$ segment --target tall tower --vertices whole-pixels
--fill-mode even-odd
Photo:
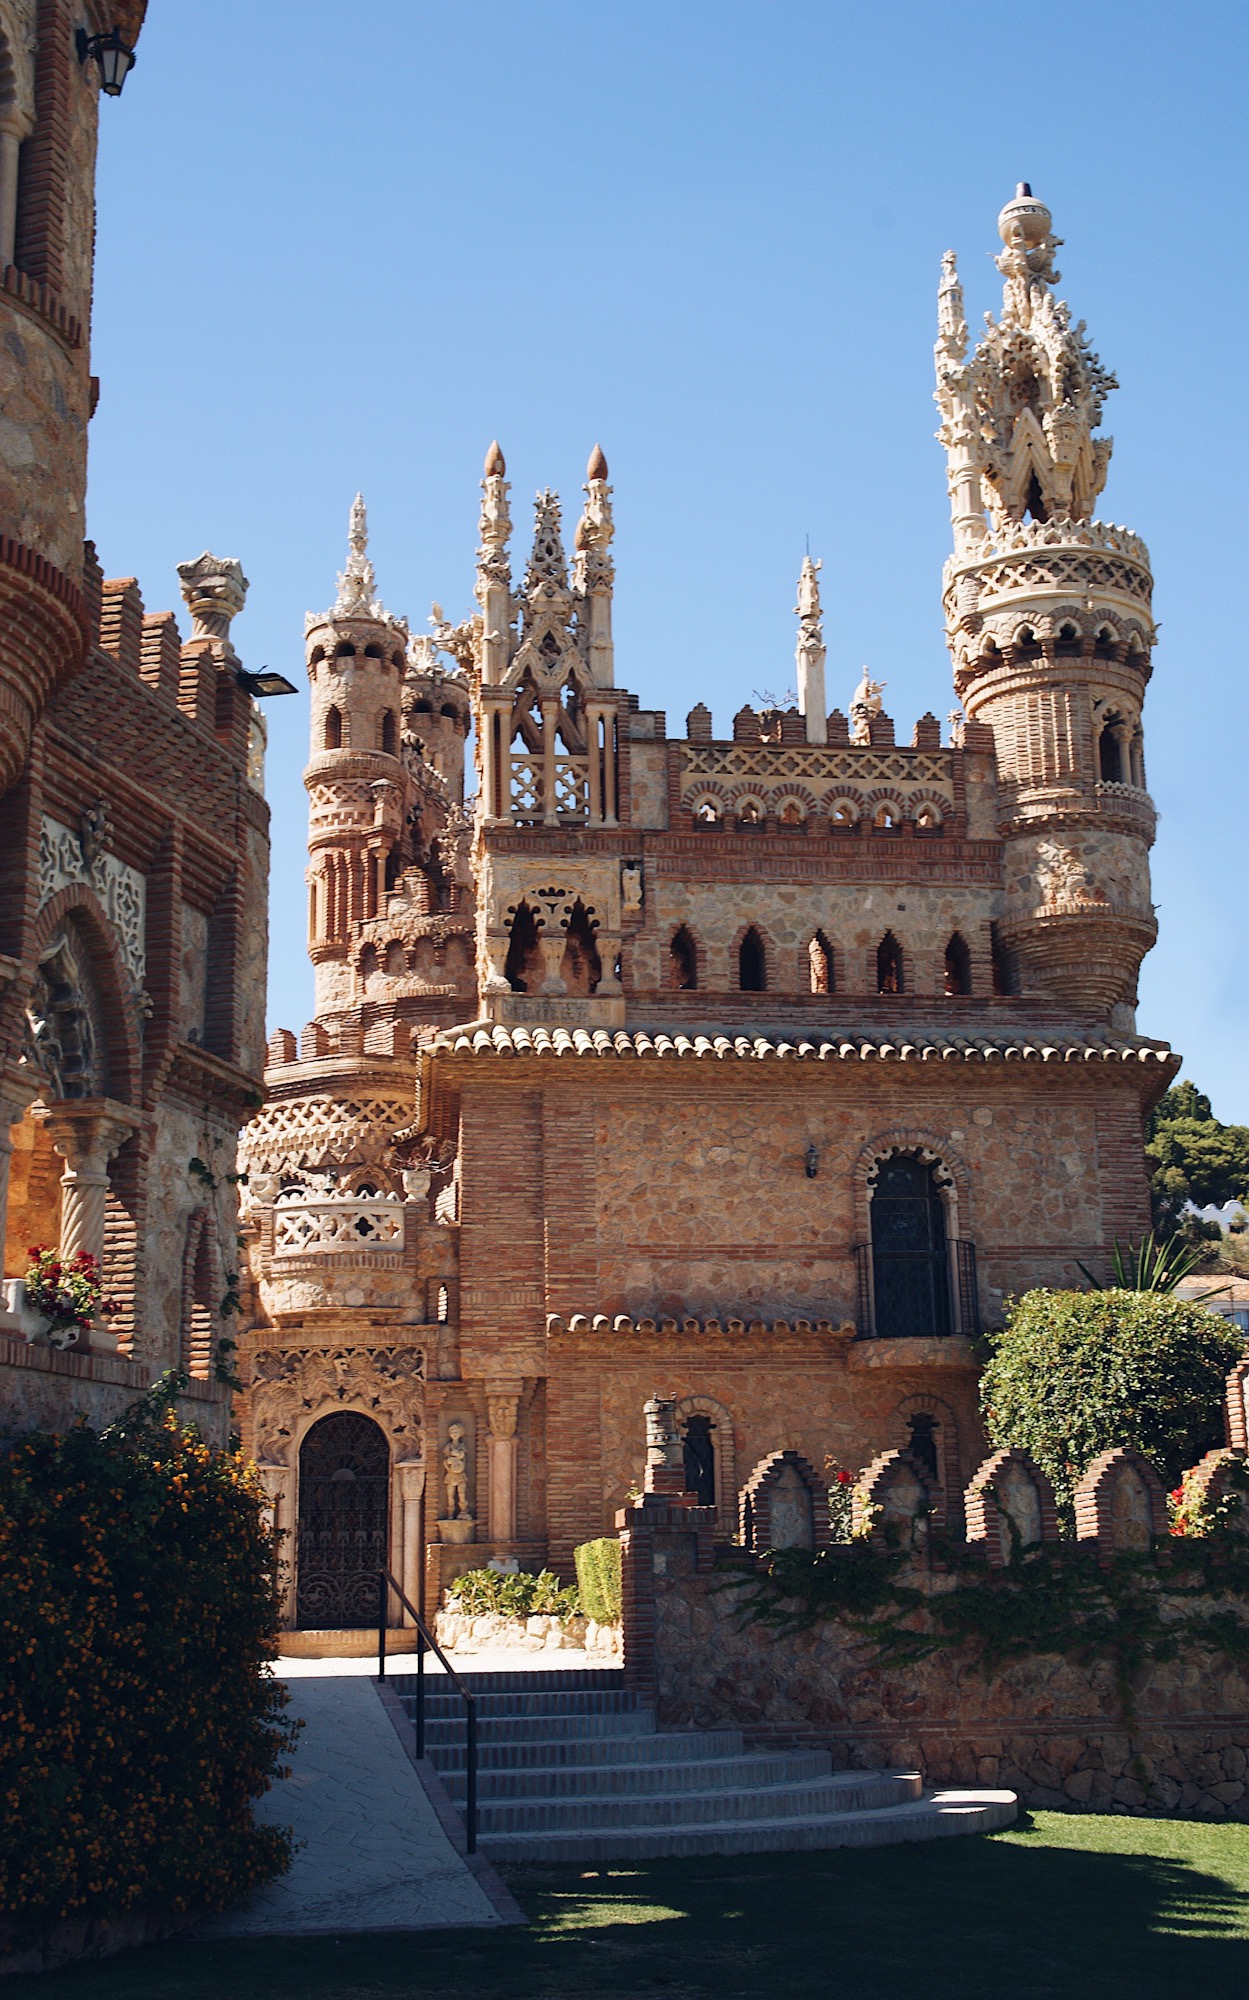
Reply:
[[[390,860],[401,840],[404,823],[401,748],[403,679],[408,641],[407,622],[387,612],[376,596],[374,571],[367,554],[367,517],[359,494],[351,509],[348,558],[331,611],[307,614],[305,640],[311,695],[311,756],[304,775],[310,803],[309,858],[309,950],[315,969],[317,1017],[344,1008],[355,997],[348,959],[362,925],[377,916],[395,871]]]
[[[939,437],[947,452],[954,546],[944,577],[944,606],[956,688],[969,718],[992,728],[1000,778],[1000,826],[1007,843],[1001,940],[1017,957],[1024,992],[1046,995],[1078,1015],[1130,1029],[1140,962],[1156,936],[1147,869],[1156,816],[1145,786],[1141,714],[1154,636],[1148,551],[1135,534],[1092,518],[1109,466],[1113,440],[1096,435],[1105,397],[1116,385],[1051,287],[1058,283],[1051,213],[1024,182],[1001,213],[1003,306],[969,359],[967,326],[953,252],[943,258],[936,359]]]

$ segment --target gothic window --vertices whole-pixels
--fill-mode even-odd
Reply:
[[[62,934],[41,958],[26,1012],[33,1062],[46,1074],[52,1094],[66,1100],[106,1095],[108,1080],[108,1042],[103,1001],[92,975],[90,946],[70,917]]]
[[[741,991],[760,992],[766,990],[766,958],[762,939],[757,929],[752,925],[742,939],[739,949],[739,986]]]
[[[323,747],[327,750],[339,750],[343,743],[343,720],[341,712],[336,706],[331,706],[326,713],[324,726]]]
[[[567,926],[565,947],[561,962],[560,973],[570,997],[588,997],[594,993],[602,976],[601,963],[594,935],[596,926],[591,913],[579,898],[574,904]]]
[[[708,1414],[694,1413],[685,1419],[683,1456],[686,1492],[696,1495],[699,1506],[716,1507],[716,1487],[715,1445],[711,1434],[716,1427]]]
[[[1110,627],[1105,625],[1100,628],[1095,637],[1094,651],[1095,657],[1102,659],[1110,659],[1114,657],[1116,649],[1116,641],[1114,632]]]
[[[1119,783],[1126,782],[1123,771],[1120,744],[1115,732],[1121,725],[1118,716],[1110,715],[1104,719],[1098,742],[1099,775],[1102,782]]]
[[[1078,657],[1082,650],[1079,632],[1074,624],[1067,622],[1060,627],[1056,644],[1056,654],[1061,657]]]
[[[669,949],[669,987],[674,990],[694,990],[697,986],[697,952],[693,937],[687,927],[683,923],[673,935]]]
[[[875,829],[880,832],[895,832],[901,823],[901,815],[897,807],[885,801],[877,807],[873,822]]]
[[[836,804],[831,814],[830,823],[833,832],[843,834],[855,834],[859,829],[859,816],[856,807],[848,801],[841,801]]]
[[[385,754],[393,756],[397,753],[397,731],[395,713],[388,708],[382,713],[380,735],[380,749]]]
[[[757,828],[763,826],[765,814],[760,803],[752,798],[741,802],[738,809],[738,825],[745,828]]]
[[[1030,479],[1024,515],[1040,523],[1045,523],[1049,517],[1038,478],[1034,471]]]
[[[942,818],[936,807],[930,803],[925,803],[920,807],[916,817],[915,826],[917,835],[931,837],[940,836],[943,832]]]
[[[891,930],[882,938],[877,951],[877,991],[883,995],[897,995],[904,991],[904,969],[902,948]]]
[[[817,930],[808,946],[810,989],[813,994],[830,994],[834,989],[834,966],[832,946],[822,930]]]
[[[779,822],[782,826],[795,827],[805,824],[805,815],[802,805],[797,801],[792,799],[785,802],[779,816]]]
[[[544,959],[535,915],[525,901],[517,907],[512,923],[510,944],[505,963],[505,975],[513,991],[522,993],[539,991],[545,979]]]
[[[951,1330],[950,1291],[944,1202],[936,1178],[936,1167],[913,1154],[895,1153],[880,1164],[871,1204],[871,1235],[876,1333],[878,1337],[946,1335]]]
[[[957,931],[951,937],[946,947],[944,959],[944,991],[947,996],[958,996],[969,995],[972,989],[970,953],[967,943]]]
[[[715,828],[721,825],[721,811],[717,801],[709,798],[699,802],[694,811],[695,824],[707,828]]]
[[[991,926],[992,980],[994,995],[998,997],[1015,997],[1019,992],[1017,970],[1014,956],[1001,937],[998,926],[995,921]]]
[[[939,1421],[929,1413],[920,1412],[910,1417],[908,1425],[910,1436],[907,1449],[934,1485],[941,1484],[936,1433]]]

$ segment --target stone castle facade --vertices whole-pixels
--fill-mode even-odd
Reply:
[[[312,722],[308,893],[317,1014],[301,1033],[270,1038],[266,1104],[246,1132],[251,1285],[242,1418],[292,1549],[289,1622],[304,1629],[368,1624],[376,1564],[387,1559],[412,1596],[495,1554],[569,1570],[574,1545],[606,1530],[642,1468],[638,1410],[655,1390],[676,1399],[690,1482],[730,1538],[747,1476],[775,1450],[856,1468],[892,1446],[913,1449],[951,1518],[982,1454],[971,1337],[1021,1287],[1064,1282],[1149,1225],[1141,1120],[1179,1065],[1134,1029],[1136,971],[1155,934],[1147,868],[1155,814],[1146,788],[1141,717],[1154,637],[1148,553],[1135,535],[1094,518],[1112,447],[1097,431],[1110,378],[1056,296],[1051,217],[1025,186],[1001,214],[1003,307],[972,352],[953,257],[943,266],[935,362],[955,540],[942,588],[959,705],[946,731],[927,713],[902,745],[867,673],[845,711],[828,710],[818,565],[805,561],[798,586],[797,708],[739,712],[723,734],[701,703],[678,738],[617,681],[612,635],[613,491],[596,447],[570,549],[555,494],[539,494],[528,563],[515,575],[507,466],[496,444],[485,461],[474,615],[415,636],[378,601],[359,501],[334,608],[306,624]],[[466,804],[463,760],[472,734],[478,789]]]
[[[0,1324],[0,1428],[114,1417],[165,1368],[184,1366],[192,1381],[186,1404],[207,1432],[224,1440],[230,1417],[230,1386],[218,1377],[219,1341],[230,1336],[237,1260],[236,1134],[262,1095],[269,813],[260,790],[264,727],[229,632],[247,589],[239,564],[206,554],[179,567],[191,628],[184,639],[171,612],[147,614],[134,577],[105,580],[84,532],[88,425],[100,389],[89,368],[95,157],[102,71],[80,41],[115,29],[132,50],[145,15],[143,0],[70,6],[67,0],[0,0],[0,959],[0,1224],[6,1281]],[[29,1306],[20,1281],[33,1243],[99,1255],[113,1309],[65,1344]]]

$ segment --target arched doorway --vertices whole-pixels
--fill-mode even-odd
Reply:
[[[871,1232],[876,1334],[880,1337],[945,1335],[951,1331],[951,1306],[945,1208],[934,1165],[910,1153],[895,1153],[880,1164],[871,1205]]]
[[[297,1625],[302,1629],[364,1628],[377,1622],[378,1572],[388,1561],[389,1448],[385,1434],[374,1420],[361,1414],[343,1412],[323,1417],[308,1430],[300,1447],[297,1549]]]

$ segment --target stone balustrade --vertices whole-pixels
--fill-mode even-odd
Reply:
[[[274,1258],[345,1254],[371,1249],[402,1250],[405,1242],[405,1202],[397,1197],[346,1197],[313,1199],[283,1198],[274,1204]]]

